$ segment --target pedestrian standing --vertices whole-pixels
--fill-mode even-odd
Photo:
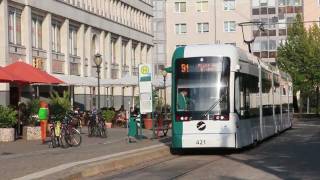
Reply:
[[[42,143],[45,144],[46,136],[47,124],[49,112],[48,105],[46,102],[42,101],[40,101],[40,107],[38,112],[38,116],[40,121],[41,131],[41,135]]]

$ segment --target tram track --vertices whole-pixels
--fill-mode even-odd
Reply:
[[[218,161],[223,159],[224,157],[225,156],[221,157],[218,159],[212,161],[208,163],[202,165],[202,166],[191,169],[188,171],[184,173],[178,175],[174,177],[170,178],[170,180],[174,180],[180,178],[181,178],[186,175],[196,170],[209,166],[212,164],[217,162]]]
[[[210,160],[205,160],[203,159],[202,155],[178,156],[173,156],[173,155],[169,157],[168,156],[165,160],[161,160],[151,161],[139,166],[140,167],[134,167],[124,170],[126,171],[122,171],[114,172],[113,174],[103,178],[104,179],[135,179],[134,177],[141,173],[146,172],[152,171],[152,169],[160,169],[161,174],[162,173],[169,173],[167,172],[161,172],[161,168],[166,167],[170,169],[170,167],[174,168],[174,163],[178,161],[182,161],[183,162],[177,164],[184,170],[182,171],[181,169],[175,172],[171,172],[171,175],[170,175],[166,177],[162,177],[162,179],[166,179],[171,180],[178,179],[185,176],[194,171],[211,165],[225,158],[225,155],[215,155],[211,157],[210,156]],[[190,166],[190,162],[187,164],[183,163],[184,161],[187,162],[191,160],[189,159],[193,160],[193,165],[194,166],[185,168],[184,166]],[[207,155],[206,158],[207,159]]]

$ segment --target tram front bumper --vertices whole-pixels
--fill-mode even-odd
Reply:
[[[190,134],[176,135],[178,134],[173,135],[172,140],[172,148],[235,148],[236,146],[236,138],[235,133],[215,134],[211,133],[213,134]]]

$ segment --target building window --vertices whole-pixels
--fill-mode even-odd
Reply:
[[[52,23],[52,50],[55,52],[61,52],[61,40],[60,35],[61,37],[60,32],[60,26],[57,22],[53,22],[55,23]]]
[[[224,10],[228,10],[227,11],[231,10],[235,10],[235,0],[224,0]]]
[[[32,47],[35,48],[41,49],[42,47],[42,20],[38,17],[33,17],[32,20]]]
[[[204,33],[209,32],[209,23],[198,23],[197,25],[197,29],[198,33]]]
[[[69,50],[70,55],[77,56],[77,32],[76,28],[70,28],[69,31],[69,40],[70,52]]]
[[[135,53],[136,47],[132,47],[131,49],[131,53],[132,63],[133,67],[136,67],[136,58]]]
[[[126,43],[122,43],[122,48],[121,46],[122,54],[122,58],[121,56],[122,62],[121,61],[122,65],[122,66],[126,66],[126,60],[127,56],[126,51],[126,46],[127,44]]]
[[[276,44],[276,40],[270,40],[269,43],[269,50],[276,50],[277,46]]]
[[[235,32],[236,30],[236,22],[234,21],[225,21],[224,24],[224,31],[227,32]]]
[[[10,9],[9,11],[8,18],[9,16],[8,21],[9,38],[9,42],[13,44],[17,44],[21,45],[21,12],[15,9]]]
[[[255,8],[253,9],[252,10],[252,15],[259,15],[260,13],[260,9],[259,8]]]
[[[179,13],[184,12],[186,12],[186,2],[182,1],[183,2],[175,2],[175,12]]]
[[[175,30],[176,34],[186,34],[187,33],[187,29],[186,24],[175,24]]]
[[[111,40],[111,63],[114,64],[116,63],[116,58],[115,53],[116,55],[116,49],[115,44],[116,44],[115,40]]]
[[[197,6],[197,12],[208,12],[208,1],[201,0],[196,2],[198,3],[196,4]]]

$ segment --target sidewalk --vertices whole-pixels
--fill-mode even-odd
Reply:
[[[24,177],[28,177],[28,175],[47,170],[45,175],[50,175],[52,171],[54,175],[56,173],[60,174],[57,167],[70,167],[71,164],[76,166],[80,161],[83,166],[87,161],[92,163],[94,159],[100,160],[99,158],[103,157],[105,158],[112,157],[113,154],[117,154],[124,155],[132,152],[137,149],[148,147],[155,145],[161,145],[165,142],[169,141],[170,137],[166,137],[159,139],[151,140],[152,135],[152,131],[148,130],[144,130],[143,133],[149,139],[140,140],[134,143],[127,143],[127,129],[123,128],[116,128],[108,129],[108,138],[87,137],[86,128],[83,128],[84,133],[82,135],[82,143],[80,147],[71,147],[66,149],[58,148],[48,148],[50,146],[41,144],[41,141],[30,141],[20,140],[10,143],[0,143],[0,169],[1,179],[10,179]]]

